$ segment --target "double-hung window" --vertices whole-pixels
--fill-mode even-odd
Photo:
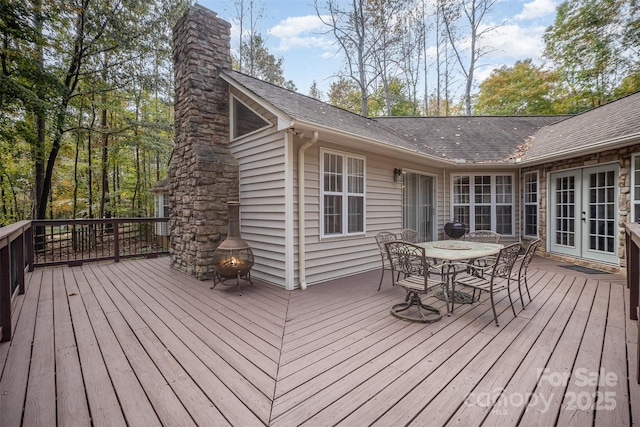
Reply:
[[[539,195],[538,184],[539,186],[538,171],[525,173],[523,176],[524,180],[524,236],[538,237],[538,220],[539,216],[538,207],[538,193]]]
[[[321,166],[322,174],[321,188],[322,222],[322,235],[326,237],[341,236],[364,233],[365,229],[364,211],[365,203],[365,158],[331,151],[323,150],[321,154],[322,162]]]
[[[470,230],[492,230],[505,235],[514,235],[513,207],[514,197],[513,175],[452,175],[452,219],[462,222],[468,226]]]

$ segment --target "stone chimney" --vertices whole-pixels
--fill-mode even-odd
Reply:
[[[220,71],[231,68],[230,45],[230,24],[217,17],[216,13],[196,4],[190,8],[177,22],[173,32],[175,87],[175,124],[174,149],[169,166],[170,194],[170,254],[173,267],[201,280],[213,278],[212,260],[215,249],[226,237],[228,221],[227,201],[238,200],[238,163],[229,148],[229,116],[228,85],[219,77]]]

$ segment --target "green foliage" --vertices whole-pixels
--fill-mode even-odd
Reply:
[[[381,116],[386,114],[387,109],[386,102],[388,101],[391,108],[391,116],[415,116],[419,110],[419,106],[408,98],[408,93],[403,83],[398,79],[393,78],[388,85],[388,91],[385,91],[384,87],[380,87],[369,100],[369,112],[371,116]]]
[[[332,82],[328,95],[329,103],[337,107],[359,114],[361,111],[361,93],[357,85],[353,80],[341,76],[337,81]]]
[[[0,75],[0,219],[4,221],[28,218],[38,205],[51,217],[94,216],[101,212],[123,216],[144,216],[153,212],[153,200],[148,191],[157,180],[164,178],[173,144],[172,77],[171,28],[192,0],[133,0],[115,3],[108,0],[56,0],[24,2],[0,0],[0,30],[4,42],[0,49],[1,70]]]
[[[633,68],[631,52],[637,52],[639,38],[630,37],[626,32],[630,25],[628,13],[629,2],[618,0],[567,0],[558,7],[554,25],[548,28],[544,36],[544,40],[546,44],[545,53],[556,65],[561,78],[564,93],[561,97],[564,112],[578,112],[598,106],[613,99],[614,89]]]
[[[323,95],[321,91],[319,89],[316,81],[314,80],[309,90],[308,96],[309,96],[318,100],[322,100],[323,99]]]
[[[532,65],[531,58],[523,61],[519,61],[512,67],[504,66],[493,71],[490,77],[480,84],[479,92],[474,102],[474,115],[523,115],[552,114],[556,113],[553,99],[554,91],[558,78],[556,73]]]

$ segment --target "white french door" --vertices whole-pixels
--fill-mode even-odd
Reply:
[[[550,251],[577,257],[614,264],[618,263],[617,250],[618,242],[617,211],[616,207],[617,199],[618,165],[613,164],[553,173],[550,176],[549,211],[549,241]]]
[[[429,241],[434,240],[434,215],[435,213],[433,201],[434,189],[434,177],[408,172],[403,172],[403,228],[415,229],[419,234],[422,241]]]

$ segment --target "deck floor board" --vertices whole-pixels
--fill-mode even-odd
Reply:
[[[457,305],[454,313],[433,324],[418,324],[399,320],[388,313],[391,306],[404,298],[404,290],[391,287],[388,279],[378,292],[380,269],[312,286],[305,291],[290,291],[256,280],[241,285],[242,295],[232,286],[212,286],[212,281],[198,281],[171,268],[167,257],[44,269],[27,274],[27,291],[14,301],[14,341],[0,344],[0,426],[45,425],[285,426],[436,425],[482,426],[575,425],[640,425],[640,387],[636,382],[637,322],[629,320],[628,293],[624,276],[609,274],[587,274],[570,270],[557,261],[536,257],[530,267],[529,285],[533,299],[523,310],[516,288],[512,292],[517,316],[513,316],[505,291],[495,301],[501,326],[496,327],[486,292],[478,303]],[[426,301],[446,313],[444,302],[429,295]]]

